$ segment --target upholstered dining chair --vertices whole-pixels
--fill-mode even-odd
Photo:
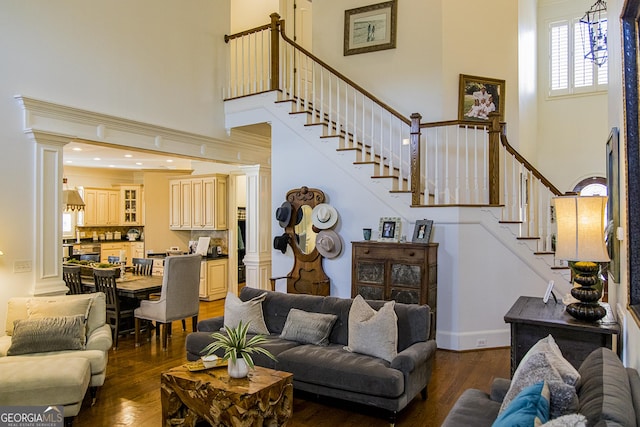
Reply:
[[[157,326],[156,331],[161,334],[161,345],[163,350],[167,349],[168,328],[171,322],[191,317],[193,332],[196,328],[199,309],[199,288],[201,263],[202,257],[198,254],[187,255],[169,256],[165,259],[163,280],[160,299],[154,300],[144,300],[140,302],[140,306],[134,311],[135,321],[135,338],[136,346],[139,346],[140,325],[141,321],[155,321]],[[147,328],[149,338],[150,328]]]
[[[107,258],[108,263],[112,264],[116,264],[120,263],[120,257],[118,256],[108,256],[108,260]]]
[[[81,280],[81,267],[78,265],[63,265],[63,279],[69,290],[68,294],[74,295],[83,293],[83,288]]]
[[[98,269],[94,268],[93,270],[96,292],[104,292],[106,301],[106,323],[110,325],[113,335],[114,349],[118,348],[118,339],[120,335],[131,331],[131,326],[128,328],[123,328],[127,323],[132,324],[134,313],[134,306],[127,304],[123,304],[118,295],[117,290],[116,281],[117,273],[116,269]]]
[[[100,260],[100,254],[84,254],[80,255],[80,260],[82,261],[86,261],[99,262]]]
[[[153,259],[149,258],[132,258],[133,274],[138,275],[143,275],[148,276],[152,275],[153,265]]]

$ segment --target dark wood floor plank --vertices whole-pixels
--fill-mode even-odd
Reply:
[[[186,332],[182,330],[180,321],[172,324],[173,336],[169,341],[167,352],[160,349],[160,340],[153,335],[151,341],[135,348],[133,335],[121,338],[118,350],[110,350],[106,382],[98,393],[97,403],[91,408],[89,395],[85,398],[82,409],[72,425],[79,427],[113,426],[156,427],[161,426],[160,385],[160,373],[186,362],[185,339],[191,329],[188,323]],[[509,348],[502,348],[470,352],[437,351],[433,376],[429,385],[429,399],[423,402],[418,395],[399,416],[397,425],[404,427],[436,427],[440,425],[460,394],[467,388],[474,387],[487,391],[494,377],[509,377]],[[388,426],[384,413],[372,408],[296,392],[294,396],[293,419],[288,426],[303,427],[378,427]],[[201,302],[199,318],[204,319],[222,314],[225,301]]]

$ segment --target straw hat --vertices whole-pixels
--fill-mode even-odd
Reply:
[[[326,203],[322,203],[315,206],[312,212],[312,222],[314,226],[321,230],[331,229],[336,223],[338,218],[338,214],[336,209],[332,206]]]

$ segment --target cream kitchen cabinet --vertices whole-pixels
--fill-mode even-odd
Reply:
[[[142,212],[143,207],[142,192],[142,185],[124,185],[120,187],[120,225],[143,225]]]
[[[103,226],[108,225],[110,226],[119,225],[120,217],[120,191],[116,190],[97,188],[84,188],[84,199],[85,205],[83,226]]]
[[[170,180],[170,228],[177,230],[226,230],[228,226],[227,221],[227,175],[209,175],[182,179]]]
[[[221,259],[217,259],[202,261],[201,265],[200,282],[200,299],[211,301],[221,299],[226,297],[228,286],[227,273],[228,259],[225,258]]]

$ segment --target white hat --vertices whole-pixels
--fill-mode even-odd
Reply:
[[[316,240],[316,247],[319,253],[325,257],[329,259],[335,258],[340,254],[342,249],[342,245],[341,240],[339,236],[335,231],[331,230],[323,230],[318,233]]]
[[[323,230],[332,228],[336,223],[338,218],[338,214],[336,209],[332,206],[326,203],[322,203],[315,206],[312,212],[312,219],[313,225],[319,229]]]

